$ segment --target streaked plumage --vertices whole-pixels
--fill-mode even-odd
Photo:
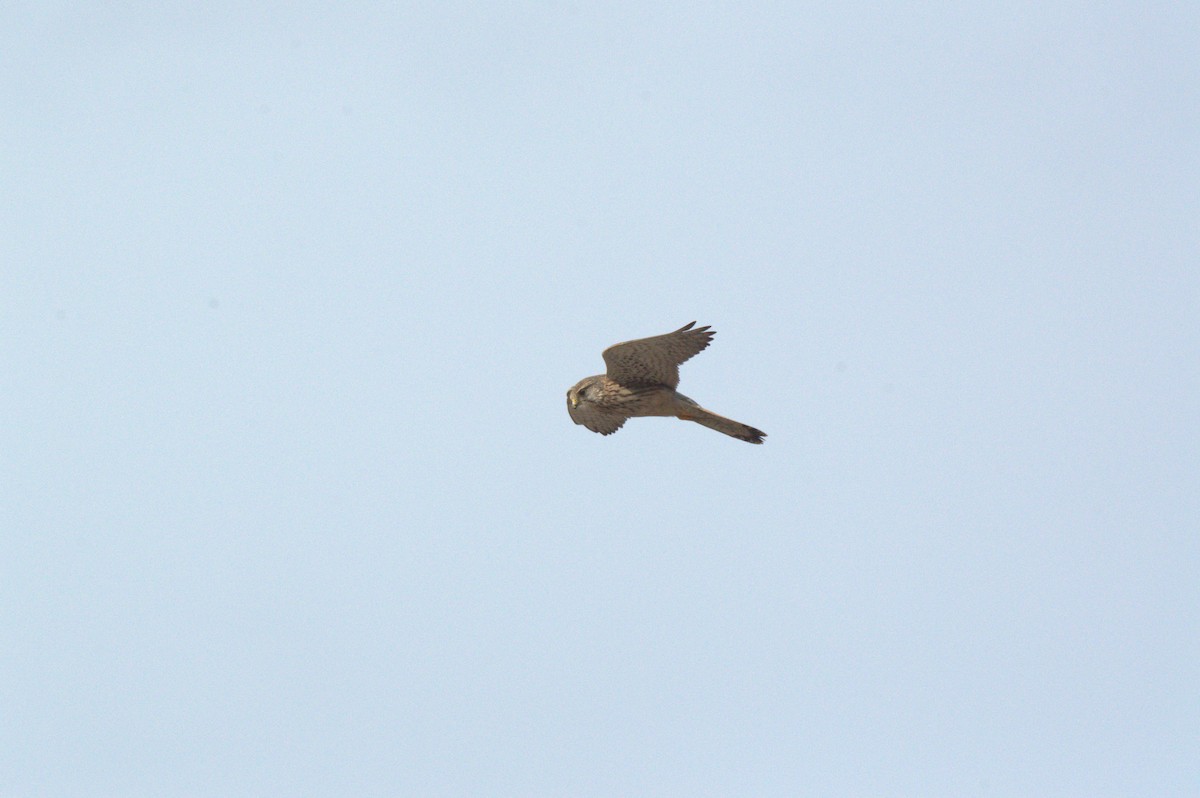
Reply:
[[[679,366],[706,348],[715,334],[708,326],[694,329],[693,322],[671,333],[616,344],[602,352],[608,373],[585,378],[567,391],[568,412],[575,423],[604,435],[617,431],[628,418],[642,416],[664,416],[690,420],[744,441],[761,444],[767,433],[713,413],[675,390],[679,382]]]

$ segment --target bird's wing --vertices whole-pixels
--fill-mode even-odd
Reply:
[[[592,403],[581,403],[577,406],[573,406],[568,398],[567,407],[570,416],[575,424],[584,426],[591,431],[606,435],[616,432],[627,420],[626,416],[604,411]]]
[[[665,385],[675,389],[679,382],[679,365],[683,363],[706,348],[715,334],[708,326],[693,329],[695,321],[675,331],[667,334],[619,343],[604,350],[603,355],[607,368],[607,376],[616,382],[628,387],[643,385]]]

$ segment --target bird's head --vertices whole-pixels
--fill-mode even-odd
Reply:
[[[578,383],[567,391],[567,397],[568,403],[571,409],[575,409],[581,404],[589,400],[589,396],[588,392],[592,383],[592,378],[588,378]]]

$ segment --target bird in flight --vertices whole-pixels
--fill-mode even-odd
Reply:
[[[604,350],[603,355],[607,369],[606,373],[585,378],[567,391],[567,408],[573,422],[603,435],[613,434],[631,417],[652,416],[673,417],[694,422],[746,442],[761,444],[766,434],[760,430],[713,413],[677,391],[680,365],[706,348],[715,334],[708,326],[694,328],[693,322],[671,333],[619,343]]]

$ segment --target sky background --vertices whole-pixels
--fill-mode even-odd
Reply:
[[[0,796],[790,795],[937,796],[1196,796],[1200,787],[1200,11],[1191,3],[540,3],[16,3],[0,10],[0,469]],[[758,447],[673,419],[639,419],[606,438],[569,422],[565,389],[602,368],[602,348],[695,321],[720,331],[712,347],[683,367],[682,391],[714,410],[769,432]]]

